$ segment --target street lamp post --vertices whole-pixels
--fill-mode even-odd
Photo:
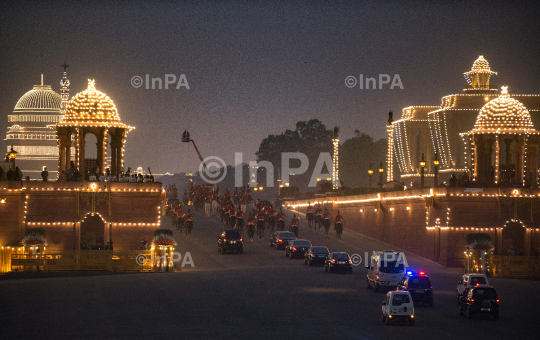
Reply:
[[[383,163],[381,160],[379,169],[380,177],[379,186],[379,190],[382,191],[383,187],[383,176],[384,170]]]
[[[438,155],[439,154],[435,153],[435,157],[433,161],[434,167],[434,188],[438,186],[438,172],[439,162]]]
[[[422,153],[422,155],[420,163],[420,184],[422,190],[424,187],[424,170],[426,163],[424,157],[424,153]]]
[[[373,171],[372,167],[372,163],[370,163],[368,171],[369,177],[369,188],[373,187],[372,186],[372,176],[374,171]]]
[[[15,161],[17,153],[13,148],[13,144],[11,147],[11,150],[8,152],[7,157],[9,161],[9,164],[10,170],[15,171]]]

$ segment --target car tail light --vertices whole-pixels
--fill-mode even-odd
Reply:
[[[241,237],[240,242],[243,242],[243,239]]]
[[[349,259],[348,262],[350,264],[353,262]]]
[[[295,247],[292,248],[293,251],[297,251],[297,248]]]
[[[226,242],[226,239],[223,239],[223,242]]]
[[[284,240],[280,239],[279,238],[278,243],[283,243],[283,241]]]
[[[496,302],[499,303],[499,299],[496,299]]]
[[[471,302],[474,302],[474,299],[471,299]]]
[[[377,274],[376,276],[376,281],[380,280],[379,279],[379,276]]]
[[[420,272],[419,274],[421,275],[425,275],[425,272],[421,271]]]
[[[333,258],[331,262],[334,263],[337,261],[334,259]]]
[[[476,283],[476,286],[479,286],[479,283]]]

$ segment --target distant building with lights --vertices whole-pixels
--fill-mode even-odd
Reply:
[[[481,176],[474,172],[474,157],[479,157],[473,148],[472,141],[464,133],[474,129],[478,114],[486,104],[499,98],[498,88],[490,83],[491,76],[498,74],[492,71],[487,60],[480,56],[473,64],[472,69],[464,74],[468,84],[462,91],[465,93],[449,95],[442,97],[440,106],[410,106],[403,109],[401,118],[395,121],[389,120],[388,130],[387,181],[394,181],[393,174],[394,165],[396,163],[400,178],[394,179],[403,181],[407,185],[411,182],[420,180],[420,155],[424,154],[426,158],[425,176],[427,186],[434,175],[433,159],[436,153],[439,159],[439,175],[441,182],[449,178],[451,174],[461,175],[466,171],[476,177]],[[506,143],[501,154],[505,162],[504,171],[515,174],[519,160],[521,142],[513,139],[500,137],[498,143]],[[520,103],[527,109],[530,119],[530,123],[540,127],[540,95],[534,95],[512,94],[510,98]],[[495,167],[498,162],[494,154],[489,164],[485,168]],[[494,138],[490,147],[494,148],[496,142]],[[529,155],[532,149],[528,149]]]
[[[12,145],[17,154],[17,166],[22,170],[24,177],[28,176],[32,179],[41,179],[41,174],[43,167],[47,167],[50,179],[55,179],[57,175],[58,155],[57,137],[55,129],[49,126],[59,123],[62,117],[61,109],[62,99],[58,93],[52,90],[51,85],[44,85],[42,76],[40,85],[36,85],[21,97],[16,104],[12,114],[8,116],[8,128],[5,143],[8,152]]]

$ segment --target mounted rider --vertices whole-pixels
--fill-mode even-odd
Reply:
[[[306,217],[308,221],[308,227],[311,228],[312,228],[313,225],[314,215],[313,207],[309,201],[306,210]]]
[[[296,237],[298,237],[299,227],[299,217],[298,219],[295,213],[291,222],[290,231],[294,233]]]
[[[339,209],[335,218],[334,227],[335,232],[336,230],[336,236],[337,238],[341,238],[342,230],[343,232],[343,216],[341,215]]]
[[[283,231],[285,227],[285,221],[284,223],[285,218],[285,214],[281,211],[283,210],[281,208],[277,215],[278,230]]]
[[[322,216],[324,228],[325,228],[325,234],[328,234],[331,222],[330,223],[330,218],[331,218],[330,214],[327,209],[326,207]]]

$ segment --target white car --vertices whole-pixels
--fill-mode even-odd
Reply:
[[[394,320],[399,319],[403,319],[408,320],[410,325],[414,325],[415,319],[414,306],[412,298],[408,291],[391,291],[387,293],[382,306],[382,321],[388,325]]]
[[[489,285],[489,283],[486,275],[482,274],[474,273],[469,273],[471,274],[467,274],[463,275],[457,286],[456,292],[458,299],[463,293],[465,289],[477,286],[485,286]]]

